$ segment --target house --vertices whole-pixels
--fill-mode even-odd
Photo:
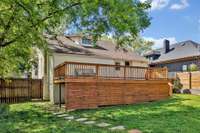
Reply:
[[[166,40],[164,40],[163,46],[164,47],[159,49],[150,51],[145,54],[144,56],[148,59],[149,59],[149,65],[152,67],[167,67],[169,72],[172,74],[175,72],[187,71],[189,66],[192,64],[196,64],[200,69],[200,44],[190,40],[170,45],[170,41]]]
[[[120,65],[125,66],[138,66],[147,67],[148,65],[148,61],[143,57],[137,54],[131,50],[129,49],[120,48],[116,48],[117,44],[112,41],[108,40],[101,40],[97,41],[94,46],[91,37],[87,37],[82,35],[70,35],[66,36],[58,36],[54,37],[50,36],[47,36],[46,39],[48,43],[48,48],[50,52],[48,54],[42,55],[44,57],[41,57],[41,53],[40,52],[40,56],[38,56],[42,63],[37,66],[41,73],[36,72],[38,75],[42,75],[43,78],[44,76],[44,88],[45,88],[43,92],[44,96],[44,99],[49,99],[50,97],[51,102],[56,103],[58,102],[58,89],[52,89],[55,88],[53,82],[54,68],[58,65],[66,61],[71,62],[91,63],[100,64]],[[62,90],[62,101],[64,101],[64,87]],[[41,68],[45,69],[42,72],[40,69]]]

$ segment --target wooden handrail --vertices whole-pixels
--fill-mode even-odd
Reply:
[[[56,66],[55,68],[59,67],[65,64],[74,64],[87,65],[93,65],[91,66],[97,65],[106,66],[117,67],[115,66],[120,67],[124,67],[137,68],[148,68],[148,67],[134,66],[130,66],[118,65],[104,64],[91,63],[87,63],[75,62],[66,62],[62,63]]]
[[[96,79],[104,77],[105,78],[114,78],[131,79],[129,78],[138,79],[147,79],[145,80],[152,79],[156,79],[163,78],[161,79],[167,78],[168,73],[167,68],[152,68],[136,66],[124,66],[120,65],[100,64],[85,63],[73,62],[64,62],[56,67],[54,70],[55,70],[54,77],[61,77],[57,79],[64,78],[65,76],[70,77],[70,76],[75,77],[96,77]]]

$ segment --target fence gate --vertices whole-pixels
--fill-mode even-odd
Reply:
[[[42,99],[43,93],[42,84],[42,80],[40,79],[24,79],[14,78],[11,78],[7,79],[0,79],[0,103],[15,103],[20,102],[29,101],[32,99]]]

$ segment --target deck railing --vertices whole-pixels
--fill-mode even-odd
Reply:
[[[62,64],[57,66],[54,71],[54,79],[58,79],[71,78],[87,78],[106,79],[129,79],[140,80],[161,79],[167,79],[167,68],[150,68],[146,67],[126,66],[115,65],[95,64],[83,63],[71,62],[66,62]]]

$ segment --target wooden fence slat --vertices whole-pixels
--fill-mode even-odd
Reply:
[[[181,84],[183,85],[183,89],[200,89],[200,71],[195,71],[197,72],[181,72],[177,73],[177,76],[176,77],[180,79]]]
[[[15,103],[19,102],[28,101],[32,99],[33,98],[38,99],[42,99],[42,90],[43,92],[42,84],[42,80],[40,79],[27,79],[8,78],[4,79],[0,79],[0,103]]]

